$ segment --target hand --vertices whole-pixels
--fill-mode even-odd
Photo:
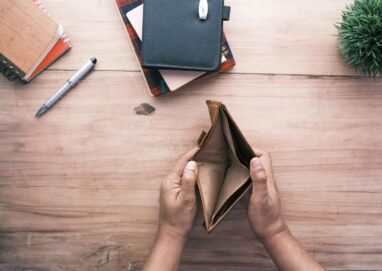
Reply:
[[[197,175],[197,165],[195,161],[190,161],[199,149],[197,146],[179,158],[177,162],[166,178],[162,182],[160,193],[160,208],[159,229],[158,234],[161,236],[169,236],[178,239],[185,240],[194,224],[197,210],[196,206],[195,187]]]
[[[194,161],[190,161],[199,149],[197,146],[181,157],[165,179],[163,180],[160,191],[160,212],[158,232],[151,252],[143,268],[144,271],[161,271],[178,270],[181,256],[187,237],[194,223],[197,209],[195,195],[195,186],[197,174],[197,165]]]
[[[316,271],[324,271],[322,267],[299,243],[291,234],[282,216],[280,197],[276,182],[273,174],[271,158],[269,154],[261,150],[255,150],[256,157],[251,160],[250,171],[250,175],[253,183],[252,192],[248,208],[248,215],[250,224],[255,234],[262,243],[272,258],[279,269],[283,271],[301,271],[305,270]]]
[[[249,203],[248,210],[248,216],[251,227],[258,239],[263,242],[279,233],[285,232],[289,232],[288,228],[283,218],[282,213],[279,193],[273,173],[271,158],[269,153],[259,150],[255,150],[256,157],[251,160],[250,169],[250,175],[253,183],[252,192]]]

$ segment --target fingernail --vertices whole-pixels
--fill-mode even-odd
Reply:
[[[186,166],[185,169],[185,170],[189,170],[196,171],[197,169],[197,165],[195,161],[189,161]]]
[[[251,161],[251,165],[254,169],[255,168],[260,165],[261,165],[261,162],[259,158],[258,157],[254,157]]]
[[[254,165],[259,158],[257,157],[255,157],[251,160],[251,164],[253,164]]]

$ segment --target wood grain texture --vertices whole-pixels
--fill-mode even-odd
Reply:
[[[47,9],[64,27],[74,46],[73,50],[27,86],[0,78],[0,271],[32,270],[47,271],[140,270],[152,244],[157,225],[159,184],[177,157],[194,145],[201,131],[210,125],[205,99],[215,99],[224,102],[251,144],[268,150],[272,153],[275,171],[288,224],[296,237],[328,270],[382,270],[382,122],[382,80],[357,77],[343,65],[337,54],[334,24],[340,17],[340,11],[348,1],[322,1],[318,4],[310,0],[264,1],[237,0],[227,2],[233,7],[232,20],[224,24],[239,65],[232,72],[197,82],[180,91],[158,98],[149,97],[128,42],[113,0],[83,1],[45,0]],[[277,270],[268,255],[249,230],[244,204],[239,204],[209,236],[202,227],[200,215],[185,250],[181,270]],[[56,89],[87,59],[94,55],[100,60],[96,70],[83,82],[41,119],[35,120],[34,114],[44,100]],[[156,111],[148,116],[136,115],[134,108],[144,102],[156,107]]]
[[[139,72],[95,72],[42,119],[36,120],[33,115],[43,99],[61,82],[69,76],[70,72],[48,71],[27,87],[0,79],[0,222],[0,270],[16,270],[20,267],[36,270],[139,270],[149,250],[156,229],[158,206],[158,188],[161,180],[176,158],[194,144],[201,130],[209,126],[208,112],[204,100],[211,99],[223,100],[251,144],[271,151],[288,223],[296,236],[307,249],[329,270],[381,270],[382,235],[382,152],[381,123],[382,105],[381,80],[353,78],[227,74],[205,80],[174,94],[158,98],[147,97],[143,81]],[[258,242],[249,231],[244,205],[236,207],[223,223],[209,236],[202,227],[200,217],[187,245],[183,258],[182,270],[275,270],[274,265]],[[151,116],[137,116],[132,108],[146,101],[157,109]]]
[[[352,75],[355,73],[344,65],[338,53],[336,31],[334,24],[340,21],[341,11],[352,0],[323,0],[319,2],[312,0],[290,0],[286,1],[264,0],[226,0],[227,5],[232,5],[231,20],[224,23],[224,28],[238,65],[231,72],[243,73],[298,74],[329,75]],[[45,4],[50,13],[61,23],[74,45],[69,57],[64,58],[53,66],[54,69],[72,69],[81,66],[85,59],[95,55],[100,59],[96,69],[139,71],[138,67],[127,40],[120,16],[113,0],[84,0],[80,1],[56,0],[45,0]]]

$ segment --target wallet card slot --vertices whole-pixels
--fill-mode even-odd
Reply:
[[[223,133],[226,140],[227,145],[229,149],[229,154],[231,154],[229,158],[233,157],[233,160],[237,161],[241,166],[247,170],[250,168],[246,165],[246,164],[242,162],[239,156],[238,149],[235,143],[234,137],[232,133],[232,129],[231,124],[227,115],[226,116],[226,112],[222,111]]]
[[[198,179],[199,177],[198,186],[202,201],[204,213],[204,217],[207,225],[210,225],[213,215],[215,208],[216,202],[219,196],[221,188],[223,184],[225,171],[225,167],[220,164],[216,163],[200,163],[198,169]]]
[[[205,218],[207,227],[210,224],[221,189],[223,185],[226,172],[228,154],[225,139],[222,130],[222,124],[220,116],[220,111],[215,116],[214,123],[202,142],[200,151],[195,155],[194,160],[198,162],[198,185],[201,195]]]
[[[255,157],[255,154],[250,146],[244,137],[229,113],[225,108],[224,110],[225,112],[228,120],[232,136],[234,139],[233,141],[235,145],[236,152],[242,164],[249,168],[250,166],[250,162],[253,157]]]
[[[215,215],[212,220],[212,222],[209,229],[211,231],[224,217],[233,207],[244,195],[249,188],[251,187],[252,182],[249,178],[241,187],[234,192]]]
[[[249,178],[249,168],[243,165],[237,155],[236,150],[227,116],[224,111],[221,111],[221,119],[223,131],[222,130],[225,140],[227,149],[229,165],[226,169],[226,171],[223,184],[220,191],[219,197],[217,200],[214,212],[213,219],[214,221],[216,216],[228,200],[234,191],[238,191]]]

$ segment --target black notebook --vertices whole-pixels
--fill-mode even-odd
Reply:
[[[208,10],[207,18],[201,19],[199,11],[200,0],[145,0],[144,11],[142,41],[142,67],[150,68],[173,69],[208,71],[214,71],[219,69],[221,62],[221,50],[222,30],[223,20],[228,20],[230,11],[229,7],[224,7],[224,0],[207,0]]]

